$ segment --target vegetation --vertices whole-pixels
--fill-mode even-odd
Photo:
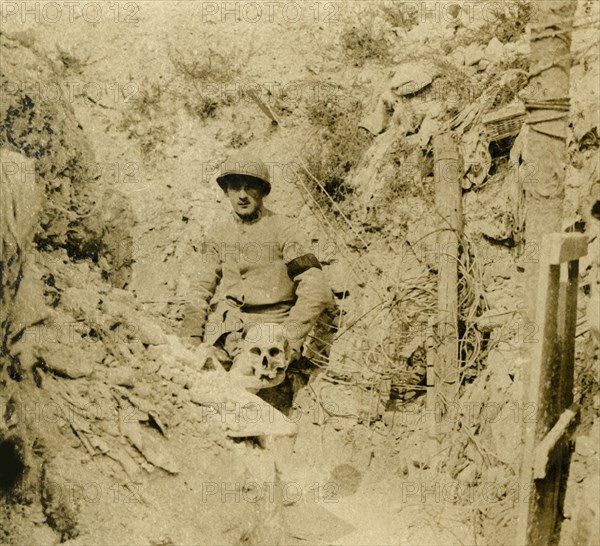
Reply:
[[[129,103],[129,107],[119,127],[126,130],[131,138],[138,138],[142,154],[148,158],[161,156],[160,147],[166,143],[169,136],[173,131],[173,127],[157,120],[167,119],[166,114],[182,106],[188,115],[203,122],[216,117],[218,109],[222,106],[229,105],[234,101],[237,90],[235,83],[241,73],[241,62],[233,59],[242,59],[238,54],[218,53],[210,49],[202,55],[189,56],[177,50],[170,51],[169,56],[174,72],[169,81],[157,81],[151,82],[146,79],[138,92]]]
[[[483,44],[488,42],[495,37],[502,43],[515,42],[526,32],[527,26],[535,15],[535,3],[528,0],[518,0],[506,4],[505,8],[497,8],[492,11],[494,17],[494,21],[488,21],[478,29],[465,33],[460,41],[461,45],[467,45],[471,43],[478,43]]]
[[[334,202],[341,202],[353,192],[353,188],[345,182],[352,169],[356,167],[371,140],[367,133],[358,127],[363,111],[363,106],[360,100],[356,99],[346,100],[328,97],[317,101],[309,105],[307,109],[307,117],[317,132],[317,136],[309,145],[305,155],[305,161],[310,172],[314,177],[307,176],[307,182],[327,203],[331,204],[325,193],[329,195]]]

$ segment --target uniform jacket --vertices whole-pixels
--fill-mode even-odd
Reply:
[[[210,229],[202,246],[200,268],[190,283],[193,299],[191,312],[193,316],[186,317],[186,323],[191,318],[197,329],[192,335],[196,337],[203,335],[205,342],[212,343],[225,333],[237,330],[254,315],[262,315],[262,320],[289,324],[290,337],[302,342],[323,310],[332,303],[332,294],[317,259],[310,251],[308,243],[298,222],[285,216],[275,214],[267,209],[263,209],[258,219],[250,223],[243,222],[234,214]],[[207,324],[211,301],[219,284],[221,297],[216,306],[216,321]]]

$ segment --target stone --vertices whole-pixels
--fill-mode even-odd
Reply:
[[[483,58],[485,59],[481,59],[477,65],[477,68],[478,72],[483,72],[489,68],[492,64],[492,62],[487,59]]]
[[[22,279],[12,305],[13,305],[10,322],[10,335],[14,335],[22,329],[26,330],[34,325],[39,325],[32,328],[43,328],[42,323],[51,324],[55,321],[53,310],[46,306],[45,300],[43,294],[49,287],[43,283],[42,274],[32,260],[27,260],[21,266]],[[2,317],[4,320],[4,313],[5,309],[2,309]],[[3,302],[8,310],[8,302]],[[6,289],[5,294],[10,292]]]
[[[480,45],[472,43],[464,50],[464,63],[466,66],[470,66],[478,64],[484,57],[484,53]]]
[[[98,292],[89,287],[85,288],[67,287],[61,296],[61,307],[78,319],[93,320],[96,318],[97,308],[100,298]]]
[[[103,300],[101,307],[104,316],[108,316],[112,319],[119,320],[121,323],[129,325],[137,325],[138,321],[138,316],[134,309],[123,303],[108,298]]]
[[[305,66],[307,70],[313,74],[318,75],[319,75],[320,71],[321,71],[319,67],[317,65],[313,64],[306,64]]]
[[[166,337],[159,325],[143,317],[139,317],[135,334],[138,341],[145,345],[163,345],[166,341]]]
[[[439,445],[436,439],[428,438],[421,443],[417,452],[409,454],[409,459],[413,466],[422,470],[428,469],[431,467],[433,460],[439,452]]]
[[[454,50],[450,55],[450,57],[455,64],[460,66],[464,66],[465,64],[465,49],[461,47]]]
[[[441,124],[430,115],[427,115],[421,124],[418,135],[419,137],[419,146],[422,148],[426,148],[431,138],[438,130]]]
[[[172,380],[175,384],[186,387],[185,386],[188,381],[188,379],[185,373],[181,372],[175,372],[173,376]]]
[[[11,328],[19,329],[40,319],[46,315],[44,302],[39,289],[39,277],[33,278],[25,270],[35,228],[39,220],[39,213],[42,203],[42,194],[41,185],[36,184],[35,162],[21,154],[0,147],[0,196],[0,252],[2,272],[0,280],[0,323],[3,328],[7,325]],[[13,335],[17,332],[13,331],[9,335]],[[4,336],[10,333],[5,331]]]
[[[151,385],[144,383],[139,383],[139,382],[134,385],[134,390],[137,395],[141,397],[147,397],[151,396],[153,391],[153,387]]]
[[[501,60],[504,55],[504,47],[502,43],[495,37],[490,40],[484,52],[485,58],[492,62],[497,62]]]
[[[507,312],[510,310],[515,308],[515,298],[511,295],[507,294],[507,290],[501,284],[493,287],[493,289],[486,290],[486,298],[491,308],[497,312]],[[505,327],[501,334],[504,336],[509,336],[516,335],[517,332],[514,323],[509,323],[508,328]]]
[[[109,370],[107,374],[109,383],[122,386],[129,387],[133,387],[135,384],[135,376],[134,372],[130,369],[122,368],[115,368]]]
[[[398,96],[403,96],[412,95],[420,91],[432,83],[435,74],[435,70],[429,63],[408,62],[398,67],[392,80],[390,86],[393,93]]]
[[[17,41],[22,45],[27,48],[33,48],[35,44],[36,40],[36,34],[33,28],[30,28],[26,30],[13,32],[10,36],[10,38]]]
[[[442,102],[436,101],[432,101],[427,103],[427,113],[430,118],[435,119],[439,118],[442,115],[446,113],[446,109]]]
[[[155,361],[157,360],[169,351],[169,345],[165,344],[164,345],[150,345],[146,350],[146,355],[149,360]]]
[[[137,307],[137,301],[135,295],[131,292],[127,290],[116,288],[112,288],[110,292],[111,298],[119,301],[124,304],[128,305],[132,307]]]
[[[359,127],[364,128],[372,134],[377,135],[385,131],[389,124],[390,118],[390,112],[384,100],[380,98],[372,112],[359,122]]]
[[[174,376],[175,372],[169,365],[174,363],[174,360],[172,358],[168,358],[169,355],[163,355],[163,359],[167,365],[164,365],[159,368],[158,373],[161,377],[170,382]]]
[[[106,453],[110,451],[110,447],[109,446],[104,439],[96,435],[91,434],[88,436],[92,446],[100,451],[100,453]]]
[[[504,55],[514,55],[529,56],[531,51],[529,41],[520,42],[514,43],[510,42],[503,45]]]
[[[34,354],[44,359],[49,370],[60,376],[67,377],[71,379],[77,379],[90,376],[94,370],[94,366],[102,360],[104,353],[104,349],[100,343],[88,342],[85,351],[67,344],[48,343],[34,347]]]

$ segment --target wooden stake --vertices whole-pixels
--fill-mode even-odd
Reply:
[[[444,417],[447,404],[454,401],[458,393],[459,380],[457,301],[458,293],[458,268],[460,235],[462,231],[462,207],[461,202],[462,194],[460,181],[462,177],[462,167],[458,149],[450,134],[443,134],[434,137],[434,148],[436,191],[436,209],[440,219],[437,238],[438,286],[438,302],[437,343],[434,353],[434,390],[436,418],[438,436],[447,430],[449,423]]]

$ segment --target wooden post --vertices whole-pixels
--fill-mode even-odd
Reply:
[[[461,188],[462,168],[458,149],[451,135],[447,133],[434,137],[434,149],[436,192],[436,210],[440,219],[437,237],[438,269],[438,300],[437,345],[434,351],[434,404],[438,435],[447,430],[448,421],[444,419],[447,404],[454,401],[458,393],[459,385],[458,332],[457,307],[459,246],[462,229],[462,192]]]
[[[536,407],[538,423],[525,421],[522,428],[524,446],[520,482],[524,487],[531,485],[535,490],[529,492],[535,499],[522,503],[517,532],[518,544],[542,544],[555,539],[554,526],[560,499],[550,494],[544,501],[539,496],[546,488],[533,480],[532,470],[534,447],[558,420],[558,408],[567,408],[572,396],[572,372],[564,368],[564,358],[559,359],[550,348],[559,341],[563,354],[572,354],[571,334],[575,321],[570,316],[557,327],[559,309],[555,305],[562,305],[566,314],[573,314],[573,309],[564,307],[576,291],[576,264],[569,264],[569,285],[560,289],[560,265],[546,257],[541,247],[544,234],[560,232],[562,228],[565,171],[567,163],[566,137],[568,121],[571,28],[576,2],[572,0],[537,1],[536,19],[531,26],[531,56],[528,100],[526,104],[528,111],[528,136],[523,156],[525,164],[520,172],[529,174],[522,182],[525,198],[524,266],[526,271],[523,289],[523,318],[525,331],[538,333],[538,341],[524,346],[525,358],[523,366],[523,408]],[[553,376],[558,384],[553,387],[557,395],[552,396],[552,389],[541,394],[540,385],[544,384],[547,371],[540,371],[539,365],[545,370],[560,370]],[[555,339],[546,339],[547,332],[553,332]],[[554,509],[553,516],[547,516]]]
[[[577,234],[557,234],[546,235],[543,240],[538,287],[537,302],[538,318],[540,326],[539,339],[533,341],[534,351],[525,397],[535,410],[535,417],[525,422],[524,451],[521,471],[520,492],[525,493],[525,498],[520,498],[517,545],[542,545],[557,544],[559,536],[562,506],[570,459],[569,436],[577,417],[577,408],[572,407],[573,398],[574,346],[576,320],[578,276],[578,260],[587,253],[587,237]],[[567,279],[561,283],[561,264],[566,264]]]
[[[527,322],[535,322],[535,301],[541,239],[545,233],[561,232],[564,194],[564,182],[567,159],[566,137],[568,124],[569,86],[571,26],[576,3],[572,0],[537,1],[536,21],[531,27],[531,67],[526,105],[529,114],[527,119],[528,133],[524,154],[525,166],[520,172],[528,176],[522,180],[525,196],[525,261],[526,273],[524,299]]]

